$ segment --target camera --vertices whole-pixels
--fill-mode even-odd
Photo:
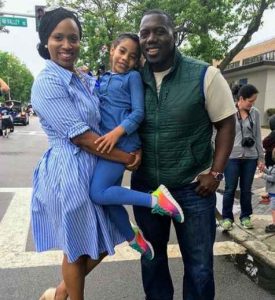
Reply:
[[[249,137],[244,137],[242,140],[241,145],[244,147],[248,147],[248,148],[252,147],[255,143],[255,140],[253,138]]]

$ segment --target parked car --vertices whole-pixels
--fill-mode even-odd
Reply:
[[[25,112],[24,108],[21,102],[16,100],[9,100],[5,102],[5,104],[11,107],[12,111],[13,123],[16,124],[21,124],[25,125],[25,126],[29,124],[29,114]]]

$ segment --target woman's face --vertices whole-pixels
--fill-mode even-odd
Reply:
[[[257,94],[253,94],[252,96],[248,98],[243,98],[241,95],[238,102],[238,105],[239,109],[245,110],[249,111],[251,109],[255,102],[257,98]]]
[[[60,22],[54,29],[49,37],[47,45],[51,60],[53,61],[62,67],[71,71],[75,70],[74,69],[74,64],[78,57],[80,46],[80,36],[78,27],[76,23],[73,19],[67,18]]]

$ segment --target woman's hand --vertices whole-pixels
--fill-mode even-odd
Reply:
[[[135,159],[133,163],[126,165],[126,169],[130,171],[134,171],[137,170],[141,163],[142,157],[142,150],[140,149],[134,152],[130,153],[131,154],[135,156]]]
[[[261,161],[258,161],[257,166],[261,173],[262,171],[263,173],[263,171],[265,168],[265,163]]]

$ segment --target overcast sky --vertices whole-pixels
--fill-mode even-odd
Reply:
[[[35,29],[35,18],[28,18],[28,27],[6,27],[10,30],[9,34],[0,33],[0,51],[6,51],[15,55],[30,69],[34,76],[36,76],[44,66],[44,61],[38,54],[36,48],[38,41],[38,35]],[[46,0],[4,0],[4,7],[2,11],[32,14],[34,14],[34,9],[35,5],[45,5]],[[254,34],[250,44],[253,44],[275,37],[275,28],[274,24],[275,16],[275,10],[267,10],[264,15],[264,23],[262,27],[258,32]]]

